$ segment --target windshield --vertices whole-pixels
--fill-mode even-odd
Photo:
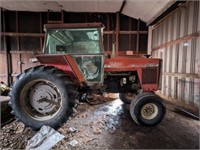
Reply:
[[[100,30],[99,30],[96,28],[84,28],[80,29],[52,29],[47,31],[46,43],[45,48],[45,53],[48,54],[63,54],[67,53],[74,54],[94,54],[101,53],[100,40]]]

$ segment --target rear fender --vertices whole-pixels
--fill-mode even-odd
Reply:
[[[41,64],[48,66],[53,66],[58,68],[62,70],[74,80],[77,80],[78,83],[82,83],[86,81],[85,80],[82,74],[78,68],[78,65],[77,67],[76,63],[73,58],[69,55],[50,55],[44,54],[46,55],[37,55],[36,57]]]

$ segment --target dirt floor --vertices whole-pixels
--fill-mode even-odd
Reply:
[[[63,149],[92,149],[90,150],[103,149],[199,149],[199,143],[200,123],[199,121],[185,116],[176,112],[172,105],[167,105],[167,112],[165,118],[158,126],[154,127],[142,127],[133,122],[126,105],[125,105],[118,99],[101,104],[92,106],[87,103],[80,103],[75,114],[57,131],[65,136],[65,138],[55,146],[52,149],[58,150]],[[29,128],[24,128],[23,124],[15,121],[4,126],[1,131],[1,149],[24,149],[26,146],[28,138],[29,139],[37,133]],[[72,140],[76,140],[78,143],[74,148],[69,144]],[[75,131],[70,131],[70,127],[74,127]]]

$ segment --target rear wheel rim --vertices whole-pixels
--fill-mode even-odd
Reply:
[[[144,119],[151,120],[155,118],[158,114],[158,108],[155,104],[151,103],[148,103],[144,105],[141,110],[141,114]]]
[[[46,80],[40,80],[35,80],[26,85],[22,90],[21,95],[20,93],[20,98],[22,106],[26,114],[27,115],[32,118],[36,120],[43,121],[48,120],[54,117],[58,113],[61,108],[62,102],[61,104],[62,97],[61,99],[61,94],[57,87],[51,82]]]
[[[128,100],[132,101],[134,99],[135,95],[134,93],[126,93],[125,95]]]

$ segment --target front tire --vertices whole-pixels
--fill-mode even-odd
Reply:
[[[162,99],[156,95],[152,93],[143,93],[136,96],[134,101],[131,102],[130,109],[130,113],[133,120],[138,124],[144,126],[154,126],[160,123],[163,119],[165,115],[166,111],[165,105]]]
[[[39,66],[26,70],[20,75],[17,78],[14,84],[10,93],[9,92],[10,98],[10,103],[9,103],[13,110],[15,116],[22,122],[27,126],[32,128],[36,130],[40,129],[43,125],[47,125],[52,127],[56,129],[60,127],[68,118],[73,112],[73,107],[75,107],[78,94],[76,86],[63,71],[51,66]]]

